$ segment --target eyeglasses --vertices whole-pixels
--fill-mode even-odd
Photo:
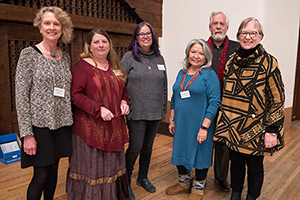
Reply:
[[[145,36],[150,37],[152,36],[152,33],[150,32],[146,32],[148,33],[141,33],[137,34],[140,38],[144,38]]]
[[[258,34],[255,30],[254,32],[242,32],[241,35],[243,37],[247,37],[248,34],[251,38],[253,38]]]

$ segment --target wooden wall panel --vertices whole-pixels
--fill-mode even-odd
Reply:
[[[103,28],[108,32],[112,32],[122,34],[126,34],[131,35],[133,31],[133,30],[136,26],[136,24],[121,22],[110,20],[105,20],[96,18],[88,17],[84,16],[70,15],[75,28],[79,29],[90,30],[97,28]]]
[[[11,40],[22,40],[37,41],[37,42],[42,40],[42,37],[38,29],[38,28],[32,26],[34,25],[30,24],[14,23],[13,23],[7,23],[8,25],[8,39]]]
[[[72,60],[71,67],[73,67],[80,59],[79,55],[80,55],[81,52],[82,54],[84,42],[85,38],[83,36],[83,32],[80,30],[74,30],[74,37],[72,41],[71,48],[71,50],[70,55]]]
[[[98,28],[102,28],[107,31],[114,45],[116,51],[121,59],[127,48],[131,40],[132,33],[138,22],[143,21],[149,22],[153,27],[158,37],[162,36],[162,0],[101,0],[103,1],[93,0],[86,1],[78,0],[56,0],[52,1],[48,0],[12,0],[8,1],[0,1],[0,46],[1,44],[0,54],[0,135],[14,132],[18,132],[17,118],[16,113],[14,95],[14,80],[15,70],[19,54],[22,49],[27,46],[35,44],[43,40],[37,28],[33,26],[33,20],[41,4],[60,6],[69,13],[74,25],[74,38],[70,45],[66,45],[59,41],[59,47],[70,53],[72,61],[72,67],[79,60],[79,56],[82,51],[86,36],[91,29]]]
[[[292,119],[295,120],[300,120],[300,28],[299,30],[298,45],[297,60],[295,74],[295,82],[294,89],[293,104]]]
[[[133,31],[133,30],[136,26],[136,24],[127,22],[123,22],[105,19],[96,18],[92,17],[72,14],[70,14],[75,30],[76,29],[92,30],[92,29],[100,27],[105,29],[106,31],[111,32],[122,34],[126,34],[131,35]],[[0,19],[7,21],[13,21],[22,22],[28,24],[33,24],[33,19],[35,18],[35,14],[37,11],[37,9],[17,6],[16,5],[2,4],[0,2]]]
[[[4,22],[0,22],[0,36],[1,34],[0,41],[0,47],[1,45],[0,52],[0,89],[0,135],[3,134],[11,133],[12,129],[12,110],[10,90],[11,87],[10,82],[9,58],[8,45],[8,30],[7,26]]]
[[[126,0],[126,1],[130,6],[131,7],[135,9],[135,10],[142,20],[148,22],[153,26],[156,33],[158,37],[161,37],[162,35],[162,5],[163,1],[161,0]]]

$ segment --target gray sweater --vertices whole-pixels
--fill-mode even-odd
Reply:
[[[128,120],[160,120],[164,118],[167,111],[167,81],[166,68],[164,60],[162,55],[156,56],[152,51],[148,53],[144,52],[141,55],[141,62],[136,61],[133,57],[131,51],[126,52],[121,61],[124,68],[128,75],[126,86],[128,93],[130,104],[130,113],[128,116]]]

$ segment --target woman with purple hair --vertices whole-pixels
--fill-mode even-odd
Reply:
[[[122,58],[121,63],[128,75],[126,86],[128,93],[130,104],[130,112],[127,118],[127,123],[129,131],[129,146],[126,152],[126,166],[129,184],[129,192],[130,200],[136,199],[135,198],[130,185],[133,168],[138,155],[140,155],[139,164],[139,171],[137,181],[137,185],[141,186],[148,192],[154,193],[156,189],[150,182],[148,179],[148,172],[154,139],[160,122],[164,118],[167,111],[167,79],[165,63],[163,58],[159,50],[159,46],[153,28],[149,23],[141,22],[134,31],[128,50]]]

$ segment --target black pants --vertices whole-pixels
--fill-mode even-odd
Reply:
[[[255,199],[259,197],[260,195],[261,190],[263,182],[264,176],[263,161],[264,157],[262,156],[257,156],[245,154],[229,150],[231,162],[231,187],[233,190],[238,192],[242,192],[244,183],[246,169],[245,165],[247,165],[248,188],[248,194],[255,198]]]
[[[129,146],[126,152],[126,166],[128,177],[129,185],[131,182],[131,177],[135,162],[140,153],[139,165],[139,169],[138,178],[142,179],[147,178],[150,161],[152,152],[152,148],[153,144],[158,128],[160,120],[151,121],[143,120],[128,120],[127,123],[129,131]]]
[[[219,142],[214,142],[215,151],[214,155],[214,175],[216,180],[220,182],[221,181],[226,181],[227,179],[229,167],[229,163],[230,157],[229,153],[228,148],[225,143]]]

